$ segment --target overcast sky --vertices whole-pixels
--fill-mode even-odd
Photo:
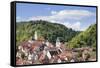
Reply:
[[[70,6],[54,5],[41,4],[37,4],[21,3],[17,3],[16,10],[16,16],[17,16],[16,18],[17,22],[22,21],[38,20],[41,20],[39,19],[50,21],[55,23],[59,23],[64,25],[68,27],[68,28],[72,28],[74,30],[84,31],[89,26],[92,24],[96,23],[96,7],[90,7],[74,6]]]

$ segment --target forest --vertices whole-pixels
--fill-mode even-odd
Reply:
[[[38,33],[38,37],[39,35],[41,39],[44,39],[49,41],[50,42],[55,43],[57,38],[58,37],[59,37],[61,42],[66,43],[66,46],[71,48],[86,47],[84,46],[96,47],[96,24],[92,24],[92,25],[88,27],[89,28],[84,31],[77,31],[73,30],[70,28],[68,28],[64,25],[56,23],[53,23],[48,21],[40,20],[35,20],[37,21],[22,22],[17,22],[16,27],[16,39],[17,45],[22,42],[33,38],[34,36],[34,32],[37,31]]]

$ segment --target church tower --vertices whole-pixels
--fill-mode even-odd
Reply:
[[[58,37],[56,40],[56,47],[60,47],[61,43],[60,44],[60,39]]]
[[[38,40],[38,38],[37,31],[35,31],[34,35],[34,39],[37,40]]]

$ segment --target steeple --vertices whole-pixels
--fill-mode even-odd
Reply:
[[[56,47],[60,47],[61,43],[60,44],[60,40],[57,36],[56,43]]]
[[[35,31],[34,35],[34,39],[37,40],[38,40],[38,38],[37,31]]]

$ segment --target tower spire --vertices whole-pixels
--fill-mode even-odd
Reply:
[[[60,41],[59,37],[57,37],[56,42],[56,47],[60,47],[61,44]]]
[[[36,41],[38,38],[37,31],[35,31],[34,38]]]

